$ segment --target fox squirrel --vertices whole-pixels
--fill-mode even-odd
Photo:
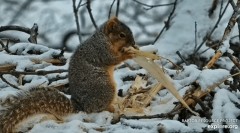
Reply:
[[[115,17],[106,22],[88,39],[76,49],[70,60],[69,67],[69,87],[71,96],[70,100],[63,94],[54,89],[47,88],[41,89],[34,89],[20,93],[17,97],[16,102],[11,104],[4,112],[0,114],[0,133],[13,133],[17,124],[32,115],[43,113],[55,114],[58,116],[63,116],[81,111],[88,113],[97,112],[107,110],[113,113],[114,109],[112,105],[115,99],[116,91],[115,81],[113,77],[114,67],[118,64],[127,59],[133,58],[135,54],[128,49],[129,46],[135,47],[135,42],[131,31],[128,26],[121,22]]]

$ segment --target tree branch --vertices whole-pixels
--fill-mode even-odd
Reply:
[[[60,69],[58,70],[44,71],[42,70],[34,72],[26,72],[18,71],[4,72],[0,72],[0,75],[7,74],[9,74],[17,76],[22,75],[20,74],[27,75],[45,75],[53,73],[60,73],[67,72],[69,71],[64,69]]]
[[[173,4],[173,8],[171,12],[168,17],[167,21],[166,21],[164,26],[157,36],[155,40],[154,40],[152,44],[155,44],[156,42],[160,37],[166,28],[166,30],[168,30],[170,26],[170,22],[175,11],[177,3],[177,0],[175,0],[175,2]]]
[[[87,6],[86,6],[91,20],[96,30],[98,30],[98,28],[95,21],[91,11],[91,0],[87,0]]]
[[[180,58],[186,65],[189,65],[189,63],[184,59],[179,51],[176,51],[176,53]]]
[[[175,3],[176,2],[165,4],[151,5],[146,4],[138,1],[139,0],[132,0],[135,2],[141,5],[148,7],[149,8],[144,8],[145,10],[149,10],[156,7],[165,6],[174,5]]]
[[[8,40],[6,47],[4,44],[2,40],[0,38],[0,44],[7,53],[11,53],[11,51],[9,51],[8,46],[9,42]]]
[[[148,115],[140,116],[126,116],[124,115],[120,118],[129,119],[146,119],[159,118],[168,118],[169,114],[165,114],[161,113],[163,114]]]
[[[116,0],[113,0],[112,4],[110,6],[108,17],[109,20],[111,16],[111,11],[114,4]]]
[[[80,8],[80,3],[81,5],[82,0],[80,0],[79,4],[78,5],[79,7],[76,7],[75,3],[76,5],[76,0],[72,0],[73,4],[73,9],[75,20],[75,22],[77,27],[77,31],[79,42],[80,44],[82,42],[81,35],[80,27],[78,13],[78,9]]]
[[[13,30],[23,32],[29,34],[31,33],[31,30],[28,28],[23,27],[14,25],[10,25],[8,26],[1,26],[0,28],[0,32],[9,30]]]
[[[29,34],[30,36],[28,39],[29,42],[37,44],[35,43],[37,43],[38,27],[38,26],[35,22],[33,26],[31,29],[20,26],[13,25],[7,26],[1,26],[0,28],[0,32],[4,31],[13,30],[23,32]]]
[[[196,54],[209,38],[211,38],[211,36],[215,30],[218,26],[218,25],[226,11],[227,8],[229,4],[229,2],[227,3],[223,11],[222,10],[223,0],[222,1],[220,11],[218,19],[213,28],[206,36],[207,37],[204,37],[202,42],[201,43],[197,48],[194,53]],[[204,53],[206,51],[209,49],[205,49],[207,50],[204,50]],[[202,54],[203,52],[199,53]]]
[[[33,26],[30,30],[30,37],[28,39],[29,42],[37,44],[37,40],[38,30],[38,26],[35,22]]]
[[[16,89],[20,90],[21,89],[7,81],[3,76],[3,74],[0,74],[0,79],[1,77],[2,81],[6,83],[10,86]]]
[[[117,3],[116,14],[115,16],[118,17],[119,12],[120,0],[117,0]]]
[[[196,49],[198,44],[197,43],[197,22],[195,22],[195,42],[194,53]]]
[[[237,58],[231,54],[227,52],[227,55],[229,58],[235,65],[239,70],[240,68],[240,63],[238,59],[239,58]]]

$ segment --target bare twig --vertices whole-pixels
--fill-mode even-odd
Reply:
[[[204,111],[209,110],[204,104],[202,100],[196,96],[192,95],[189,95],[188,98],[192,99],[201,106],[202,110],[206,110]]]
[[[240,75],[240,72],[238,72],[236,73],[231,75],[231,77],[237,76]]]
[[[16,43],[20,42],[20,39],[16,38],[1,38],[1,40],[5,40],[11,42]]]
[[[197,46],[197,22],[195,22],[195,42],[194,53],[195,53]]]
[[[217,51],[217,52],[211,59],[204,68],[207,69],[211,68],[215,63],[222,55],[222,52],[221,51]]]
[[[37,44],[37,40],[38,30],[38,26],[35,22],[33,26],[30,30],[30,37],[28,38],[29,42]]]
[[[147,10],[157,7],[164,6],[174,5],[175,3],[176,2],[165,4],[151,5],[146,4],[138,1],[139,0],[132,0],[135,2],[141,5],[148,7],[149,8],[143,8]]]
[[[5,46],[2,40],[0,38],[0,44],[7,53],[11,53],[11,51],[9,51],[8,47],[9,41],[7,41],[7,45]]]
[[[117,4],[116,13],[116,17],[118,17],[119,12],[120,0],[117,0]]]
[[[86,6],[91,20],[96,30],[98,30],[98,26],[97,26],[91,11],[91,0],[87,0],[87,6]]]
[[[15,69],[16,67],[16,65],[11,64],[7,64],[3,66],[0,66],[0,72],[4,71],[8,72]]]
[[[121,118],[128,119],[145,119],[160,118],[167,118],[171,116],[175,116],[173,114],[169,114],[165,113],[167,114],[162,113],[162,114],[149,115],[139,116],[124,116],[126,115],[121,116]]]
[[[8,39],[7,42],[5,49],[6,52],[10,53],[12,52],[8,49],[9,41]]]
[[[215,44],[204,50],[200,53],[198,54],[200,55],[204,53],[210,49],[218,46],[220,44],[216,43],[218,44]],[[195,54],[196,54],[196,53],[195,52]]]
[[[4,50],[5,46],[3,42],[2,41],[2,40],[0,40],[0,44]]]
[[[227,55],[232,62],[236,65],[236,68],[237,66],[239,70],[240,68],[240,64],[238,58],[235,57],[231,54],[227,52]]]
[[[64,53],[66,49],[66,47],[64,47],[62,48],[60,53],[56,55],[52,55],[52,57],[56,59],[64,56]]]
[[[239,35],[238,34],[239,40],[240,43],[240,17],[237,18],[238,29]]]
[[[223,6],[224,0],[222,0],[221,3],[219,14],[219,18],[222,13]]]
[[[13,30],[20,31],[26,33],[30,35],[29,39],[28,37],[29,42],[33,43],[37,43],[38,27],[38,26],[35,22],[33,26],[31,29],[19,26],[14,25],[6,26],[1,26],[0,28],[0,32],[9,30]]]
[[[189,63],[184,59],[179,51],[176,52],[176,53],[185,64],[188,65]]]
[[[86,2],[82,4],[81,5],[82,1],[83,0],[80,0],[77,7],[77,9],[78,11],[80,7],[83,6],[87,4],[87,2]]]
[[[236,22],[238,14],[238,12],[237,12],[240,7],[240,0],[238,0],[237,2],[237,6],[236,8],[238,9],[235,9],[228,23],[227,27],[226,27],[223,35],[221,40],[220,40],[218,44],[221,45],[223,42],[224,41],[226,40],[233,28]],[[223,54],[222,51],[218,50],[217,49],[216,53],[205,67],[205,68],[209,68],[213,66],[213,65],[222,55]],[[235,8],[234,6],[233,8]]]
[[[111,16],[111,14],[112,8],[116,0],[113,0],[112,4],[110,6],[108,17],[109,20]]]
[[[68,72],[68,70],[60,69],[58,70],[44,71],[43,70],[34,72],[26,72],[18,71],[4,72],[0,72],[0,75],[7,74],[9,74],[17,76],[22,75],[20,74],[27,75],[45,75],[53,73],[59,73]]]
[[[240,7],[240,0],[237,1],[237,6],[233,7],[234,9],[234,11],[230,19],[226,28],[224,32],[224,34],[220,42],[221,42],[221,43],[227,39],[227,37],[230,33],[236,22],[238,14],[239,14],[238,11]]]
[[[175,9],[176,9],[177,1],[178,0],[174,0],[176,1],[173,3],[173,8],[171,12],[168,17],[167,21],[166,21],[164,26],[155,39],[152,44],[155,44],[156,42],[160,37],[166,28],[166,30],[168,30],[170,26],[170,22],[174,13]]]
[[[64,58],[59,58],[55,59],[48,59],[42,60],[32,59],[31,61],[35,63],[39,63],[44,62],[50,63],[54,65],[62,65],[66,64],[66,59]]]
[[[78,10],[80,7],[80,3],[81,5],[82,0],[80,1],[78,5],[79,5],[79,8],[77,8],[75,4],[76,4],[76,0],[72,0],[73,4],[73,9],[75,20],[76,25],[77,27],[77,31],[78,37],[80,44],[82,42],[81,35],[79,34],[81,34],[79,21]]]
[[[211,118],[209,114],[210,114],[209,111],[210,111],[209,107],[207,107],[201,99],[193,95],[189,95],[189,98],[192,99],[197,103],[199,103],[197,104],[201,106],[199,107],[201,107],[204,114],[207,119],[210,119]]]
[[[236,73],[226,77],[224,77],[218,81],[214,84],[209,86],[207,90],[208,91],[202,91],[200,87],[199,87],[196,89],[194,91],[191,95],[197,97],[199,99],[205,96],[215,89],[218,86],[223,83],[229,78],[235,76],[240,75],[240,71],[239,73]],[[193,100],[193,99],[189,97],[189,94],[188,94],[186,95],[185,95],[183,99],[185,100],[188,105],[193,105],[197,103]],[[171,112],[178,111],[180,111],[185,108],[182,107],[182,104],[178,104]]]
[[[7,81],[3,76],[3,74],[0,74],[0,77],[2,80],[3,81],[12,87],[19,90],[21,89]]]
[[[238,12],[238,8],[236,4],[235,4],[233,0],[229,0],[230,3],[234,11],[234,12]]]
[[[28,28],[23,27],[14,25],[9,25],[7,26],[1,26],[0,28],[0,32],[10,30],[14,30],[23,32],[29,34],[31,33],[31,30]]]
[[[160,56],[161,59],[165,59],[166,60],[170,63],[175,67],[177,71],[181,69],[182,68],[169,59],[164,57]]]
[[[211,36],[215,30],[218,26],[218,25],[226,11],[227,8],[229,4],[229,2],[227,3],[223,11],[222,10],[223,0],[222,0],[221,5],[220,11],[218,19],[213,28],[206,36],[207,37],[204,37],[202,42],[200,44],[195,51],[195,55],[196,54],[209,38],[211,38]],[[200,53],[201,54],[204,52]],[[206,51],[205,49],[204,51]]]

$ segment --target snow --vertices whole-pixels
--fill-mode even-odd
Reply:
[[[227,90],[225,89],[219,89],[215,95],[213,102],[212,119],[217,121],[215,122],[213,122],[212,125],[221,125],[220,121],[222,120],[222,121],[226,122],[227,125],[232,126],[238,126],[239,128],[239,123],[236,117],[240,115],[240,111],[238,108],[237,109],[233,103],[240,103],[239,99],[233,94]],[[233,127],[230,131],[234,133],[238,133],[239,131],[239,129],[235,129]],[[219,119],[220,118],[222,119]],[[220,129],[219,130],[220,132]]]
[[[208,10],[213,2],[209,0],[193,1],[195,0],[179,0],[171,23],[171,27],[166,31],[162,35],[154,45],[151,43],[164,25],[164,22],[167,18],[163,15],[172,11],[165,7],[159,7],[149,10],[145,10],[143,6],[131,1],[121,1],[119,17],[122,21],[131,27],[137,44],[139,44],[147,42],[148,45],[140,47],[141,50],[155,53],[170,60],[176,64],[182,61],[176,54],[176,51],[180,51],[184,58],[188,58],[193,54],[195,45],[195,21],[197,24],[197,41],[199,45],[207,33],[211,31],[217,20],[220,8],[219,4],[213,16],[208,18]],[[237,126],[237,129],[231,128],[230,132],[239,133],[240,124],[238,120],[240,115],[239,103],[240,105],[240,92],[229,91],[229,85],[222,84],[215,87],[211,112],[212,112],[211,118],[216,121],[212,123],[204,122],[207,118],[193,115],[188,119],[198,120],[198,122],[187,122],[187,124],[178,119],[180,116],[175,115],[173,119],[141,119],[137,120],[129,119],[121,119],[119,123],[115,124],[110,124],[114,114],[106,111],[97,113],[87,114],[83,112],[76,113],[66,117],[64,123],[57,123],[56,121],[48,120],[34,124],[34,127],[27,133],[39,133],[43,132],[56,133],[74,133],[85,132],[96,133],[101,131],[105,132],[124,133],[132,132],[143,133],[156,133],[160,131],[167,132],[203,132],[203,128],[223,132],[223,128],[212,129],[207,127],[217,125],[222,125],[222,122],[215,122],[221,119],[228,120],[225,125],[232,126]],[[51,70],[68,69],[69,63],[69,59],[72,53],[64,53],[67,63],[61,66],[51,64],[46,62],[34,63],[33,60],[53,59],[52,55],[57,55],[62,51],[58,49],[52,49],[62,47],[61,37],[68,31],[76,29],[72,11],[72,3],[64,0],[62,1],[51,1],[46,4],[41,1],[33,2],[29,8],[29,12],[25,12],[12,24],[16,24],[31,27],[35,21],[39,26],[39,38],[38,44],[27,43],[26,40],[9,46],[10,54],[5,51],[0,51],[0,65],[9,64],[15,64],[17,71],[33,70],[37,71],[44,70]],[[178,70],[174,69],[172,64],[163,59],[156,62],[163,65],[165,72],[173,78],[173,82],[182,97],[189,90],[195,82],[199,85],[202,91],[206,91],[210,87],[214,86],[222,80],[230,77],[230,70],[234,64],[226,57],[221,57],[216,64],[220,68],[207,69],[203,69],[193,64],[188,65],[181,64],[182,69]],[[54,86],[68,83],[68,78],[62,79],[61,78],[67,77],[67,72],[62,73],[48,74],[43,76],[35,75],[25,75],[22,79],[26,82],[22,85],[18,86],[20,78],[7,74],[3,75],[12,85],[17,85],[21,90],[14,89],[0,79],[0,104],[5,102],[10,97],[16,95],[19,91],[26,90],[39,86]],[[131,60],[125,61],[130,67],[122,67],[123,64],[117,66],[114,72],[114,78],[116,82],[118,90],[122,90],[124,96],[132,84],[133,80],[124,81],[123,79],[127,77],[136,77],[136,75],[146,75],[151,84],[143,86],[145,88],[153,86],[157,81],[150,76],[148,72]],[[154,98],[146,109],[145,115],[151,115],[170,112],[176,105],[172,103],[179,101],[167,90],[163,88]],[[108,12],[105,7],[109,9],[111,2],[107,1],[99,1],[95,0],[92,4],[92,12],[98,25],[102,24],[107,18]],[[212,36],[213,40],[221,39],[225,28],[232,13],[232,9],[230,5]],[[83,8],[80,8],[81,18],[81,30],[91,34],[95,30],[89,16]],[[0,25],[7,25],[11,20],[3,16],[11,16],[18,11],[13,5],[4,7],[1,3],[0,10],[7,14],[0,16]],[[221,52],[228,52],[233,53],[229,45],[229,37],[220,48]],[[208,60],[216,53],[212,48],[199,56]],[[169,0],[156,1],[152,0],[148,1],[140,0],[144,3],[151,4],[170,3]],[[70,48],[74,49],[78,43],[78,39],[72,39]],[[238,35],[238,28],[234,27],[231,36]],[[200,53],[208,48],[205,44],[200,48]],[[40,53],[34,54],[28,53],[33,50]],[[49,81],[53,79],[60,77],[60,79],[52,82]],[[115,14],[115,4],[112,10],[112,14]],[[28,38],[23,35],[19,34],[20,38]],[[7,7],[11,9],[11,12],[6,12]],[[238,37],[232,41],[239,42]],[[84,41],[89,35],[83,36]],[[140,28],[138,21],[142,23]],[[0,109],[5,109],[1,105]]]
[[[228,71],[224,69],[220,69],[214,70],[206,69],[202,71],[197,80],[197,81],[201,87],[202,90],[207,90],[207,89],[220,81],[221,81],[229,76],[230,76],[230,75],[229,71]]]
[[[185,86],[192,82],[196,81],[199,76],[201,72],[201,71],[197,69],[197,66],[193,65],[188,65],[190,66],[185,66],[183,67],[183,71],[180,73],[176,75],[175,80],[177,83],[183,86]]]
[[[223,42],[223,46],[222,44],[221,47],[220,46],[219,51],[221,51],[223,53],[227,52],[230,46],[229,44],[229,40],[227,40]]]

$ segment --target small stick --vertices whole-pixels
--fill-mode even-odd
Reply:
[[[111,16],[111,14],[112,8],[116,0],[113,0],[112,4],[110,6],[108,17],[109,20]]]
[[[240,43],[240,17],[238,17],[237,20],[238,27],[238,31],[239,35],[238,34],[239,40]]]
[[[176,51],[176,53],[185,64],[188,65],[189,63],[184,59],[179,51]]]
[[[217,52],[207,64],[204,68],[207,69],[212,67],[218,59],[222,56],[222,52],[218,50]]]
[[[77,27],[77,31],[78,37],[80,44],[82,42],[81,35],[81,33],[79,21],[78,10],[80,7],[82,1],[83,0],[79,1],[78,7],[76,7],[75,3],[76,5],[76,0],[72,0],[73,4],[73,9],[75,20],[75,21]]]
[[[196,53],[196,49],[198,44],[197,43],[197,31],[198,33],[197,28],[197,22],[195,20],[195,41],[194,54]]]
[[[4,72],[4,71],[8,72],[15,69],[16,65],[10,64],[6,64],[8,65],[0,66],[0,72]]]
[[[146,119],[159,118],[166,118],[170,115],[169,114],[165,114],[161,113],[163,114],[148,115],[140,116],[126,116],[124,115],[120,118],[129,119]]]
[[[231,54],[227,52],[227,55],[231,61],[235,64],[238,69],[240,69],[240,64],[238,58],[235,57]]]
[[[30,60],[35,63],[38,63],[43,61],[48,63],[52,63],[54,65],[65,64],[66,63],[66,59],[59,58],[61,59],[48,59],[42,60],[34,59]]]
[[[213,33],[216,29],[217,28],[219,23],[223,17],[229,4],[229,3],[228,1],[226,5],[223,10],[222,12],[223,4],[223,0],[222,0],[221,4],[220,11],[218,19],[213,28],[206,36],[207,37],[204,37],[202,42],[200,44],[195,51],[197,53],[200,49],[205,43],[208,39],[209,37],[210,39]]]
[[[164,25],[164,26],[159,33],[155,39],[152,44],[155,44],[160,37],[166,28],[166,30],[168,30],[170,26],[170,22],[172,19],[172,17],[175,11],[177,3],[177,0],[174,1],[176,2],[170,4],[173,4],[173,8],[169,15],[167,20]]]
[[[98,26],[97,26],[91,11],[91,0],[87,0],[87,7],[86,5],[87,9],[87,10],[89,14],[91,20],[96,30],[98,30]]]
[[[7,81],[3,76],[3,74],[0,74],[0,77],[2,80],[3,81],[12,87],[19,90],[21,89]]]
[[[146,92],[148,96],[144,99],[142,104],[146,107],[148,104],[149,106],[149,104],[152,100],[163,87],[164,86],[160,83],[159,83],[156,85],[147,92]]]
[[[120,0],[117,0],[117,4],[116,13],[116,17],[118,17],[119,12]]]
[[[34,72],[25,72],[19,71],[5,72],[0,72],[0,75],[7,74],[15,75],[18,76],[22,74],[27,75],[45,75],[53,73],[59,73],[68,72],[68,70],[60,69],[58,70],[44,71],[43,70]]]
[[[0,32],[9,30],[13,30],[20,31],[25,33],[30,34],[30,32],[31,32],[29,28],[27,28],[19,26],[13,25],[9,25],[11,26],[0,26]]]
[[[29,42],[37,44],[37,40],[38,30],[38,26],[35,22],[33,26],[30,30],[30,37],[28,38]]]
[[[227,38],[231,32],[233,27],[234,27],[235,24],[237,19],[237,15],[240,13],[237,12],[240,6],[240,0],[237,1],[237,6],[234,5],[236,4],[233,5],[234,2],[231,0],[230,1],[233,7],[234,11],[228,23],[227,27],[226,27],[223,35],[222,38],[219,43],[220,44],[227,39]],[[211,68],[216,61],[222,56],[222,52],[219,50],[217,50],[217,52],[208,63],[205,67],[206,68]]]

